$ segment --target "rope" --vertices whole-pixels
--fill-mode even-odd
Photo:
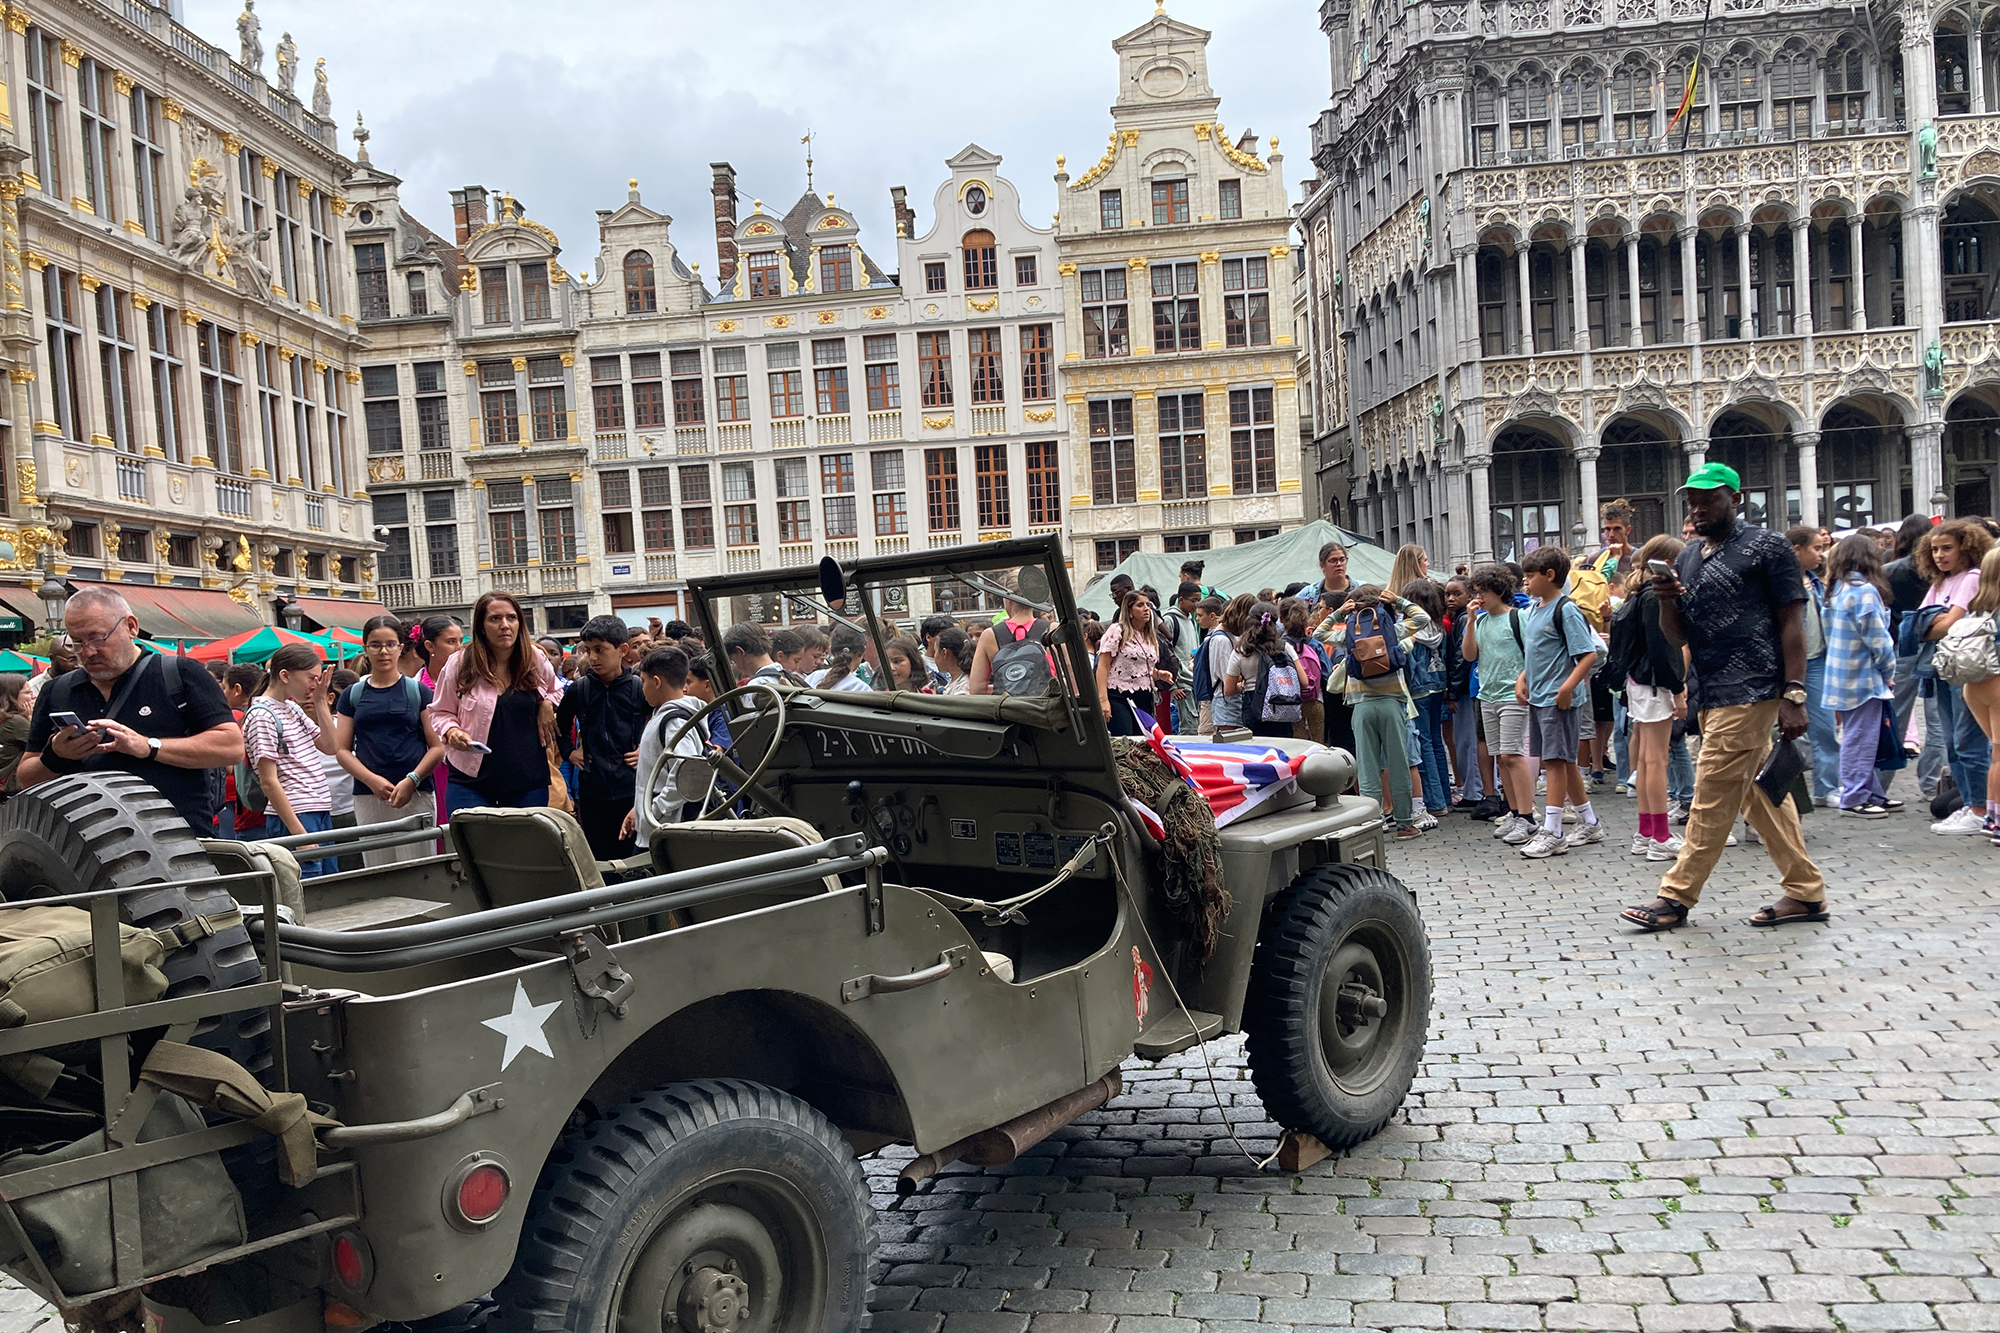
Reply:
[[[1069,880],[1094,858],[1099,845],[1108,847],[1116,830],[1107,825],[1097,833],[1091,836],[1054,878],[1029,892],[996,902],[960,897],[935,889],[924,890],[953,911],[982,913],[983,924],[1027,924],[1024,908]],[[1112,861],[1115,869],[1118,861],[1114,855]]]

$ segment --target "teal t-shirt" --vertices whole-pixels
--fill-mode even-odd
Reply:
[[[1509,624],[1515,617],[1510,613],[1492,614],[1478,611],[1474,631],[1478,651],[1477,664],[1480,700],[1501,703],[1515,702],[1515,683],[1524,668],[1523,650],[1516,642],[1515,629]],[[1520,613],[1518,627],[1524,643],[1528,631],[1526,613]]]
[[[1570,673],[1577,657],[1594,655],[1597,642],[1575,602],[1559,597],[1534,607],[1523,615],[1522,627],[1525,640],[1530,705],[1545,707],[1556,706],[1559,689]],[[1587,697],[1580,687],[1571,700],[1572,708]]]

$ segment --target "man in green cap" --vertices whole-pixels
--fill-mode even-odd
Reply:
[[[1739,811],[1749,819],[1781,875],[1782,896],[1748,919],[1753,927],[1827,921],[1824,878],[1805,850],[1798,816],[1789,801],[1775,806],[1753,780],[1769,755],[1774,725],[1788,743],[1807,731],[1803,574],[1790,544],[1781,534],[1749,525],[1736,511],[1741,479],[1729,466],[1709,462],[1693,472],[1683,486],[1695,535],[1681,555],[1672,574],[1653,574],[1662,629],[1671,641],[1687,646],[1693,663],[1691,705],[1699,715],[1702,747],[1684,845],[1651,904],[1625,908],[1623,918],[1649,932],[1682,926],[1719,858]]]

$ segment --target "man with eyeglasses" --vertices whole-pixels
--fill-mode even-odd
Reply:
[[[38,697],[18,777],[22,789],[75,772],[118,770],[141,776],[170,800],[199,835],[213,836],[219,785],[209,775],[243,759],[242,731],[218,685],[205,669],[169,656],[143,653],[136,644],[137,621],[127,601],[112,589],[90,586],[72,595],[65,608],[65,623],[81,666],[51,681]],[[55,713],[73,713],[83,726],[56,725]]]

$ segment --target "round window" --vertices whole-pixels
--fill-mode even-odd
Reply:
[[[375,216],[372,209],[364,206],[357,211],[357,222],[363,226],[372,225]]]
[[[987,193],[982,187],[975,185],[966,190],[964,200],[968,213],[974,216],[982,215],[987,205]]]

